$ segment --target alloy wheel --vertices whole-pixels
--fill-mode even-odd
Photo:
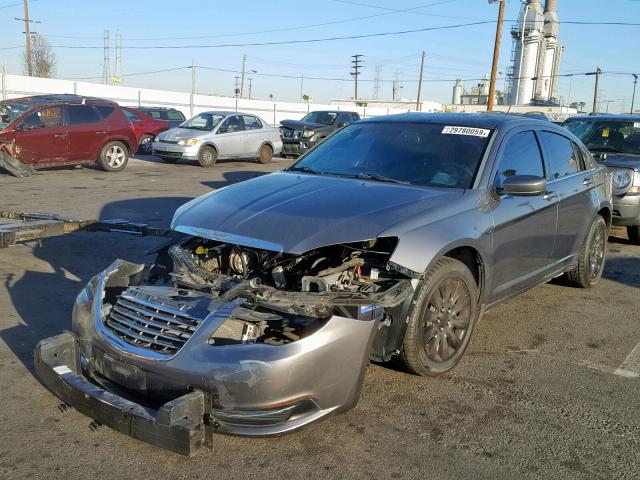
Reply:
[[[424,352],[431,361],[438,363],[447,362],[453,357],[464,344],[463,340],[469,329],[471,318],[471,297],[468,287],[462,279],[455,277],[449,277],[443,279],[433,292],[427,303],[423,318],[422,331]]]
[[[144,154],[150,154],[152,151],[152,138],[150,137],[147,137],[143,138],[141,143],[140,146],[141,149]]]
[[[589,269],[590,267],[589,275],[592,280],[598,277],[603,267],[606,245],[606,228],[604,225],[600,224],[594,233],[591,244],[589,254]]]
[[[120,146],[114,145],[107,150],[106,155],[106,163],[112,168],[117,168],[121,167],[124,163],[126,158],[126,154],[124,150]]]

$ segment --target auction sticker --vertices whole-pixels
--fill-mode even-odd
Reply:
[[[488,129],[476,128],[472,127],[452,126],[445,126],[443,129],[442,134],[463,135],[475,136],[480,137],[487,137],[491,131]]]

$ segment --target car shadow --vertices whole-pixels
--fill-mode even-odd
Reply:
[[[606,259],[605,268],[603,274],[603,278],[625,285],[637,288],[640,288],[640,258],[636,257],[616,257]]]
[[[253,171],[244,171],[241,170],[237,171],[224,172],[223,175],[224,180],[218,181],[213,181],[201,182],[202,185],[209,187],[213,189],[217,189],[222,188],[226,186],[262,176],[267,174],[271,172]]]
[[[2,279],[19,320],[13,326],[0,330],[0,337],[27,369],[33,372],[33,351],[38,341],[71,329],[71,315],[75,298],[90,278],[107,267],[117,258],[139,263],[151,260],[145,253],[164,242],[167,238],[157,237],[141,237],[119,233],[93,232],[78,232],[71,234],[45,239],[39,242],[12,247],[16,249],[32,249],[33,260],[29,264],[41,265],[36,269],[28,268],[23,274],[9,273]],[[99,220],[122,219],[138,223],[145,223],[158,228],[167,227],[175,209],[191,199],[184,197],[159,197],[116,201],[103,206]],[[14,255],[14,250],[1,253]],[[29,255],[23,251],[21,255]]]

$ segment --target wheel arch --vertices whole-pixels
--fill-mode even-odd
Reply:
[[[609,206],[603,206],[598,210],[597,214],[603,217],[606,223],[608,229],[609,228],[610,228],[612,224],[612,212]]]
[[[127,149],[127,150],[128,155],[133,155],[131,154],[135,151],[130,144],[130,142],[128,139],[121,137],[114,137],[109,139],[103,143],[100,149],[100,153],[104,148],[104,147],[110,143],[115,142],[119,142],[123,144]],[[136,146],[137,148],[137,143]]]
[[[479,302],[483,304],[484,293],[486,282],[486,271],[485,262],[479,250],[469,245],[463,245],[452,248],[444,253],[441,257],[447,257],[455,259],[461,262],[467,266],[475,279],[478,290]]]

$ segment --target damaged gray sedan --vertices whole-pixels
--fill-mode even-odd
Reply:
[[[357,122],[334,134],[288,169],[221,189],[187,203],[176,212],[171,228],[185,236],[157,249],[153,263],[137,265],[118,260],[91,280],[78,296],[73,313],[73,331],[40,342],[35,353],[36,372],[43,383],[61,399],[101,423],[146,442],[188,455],[212,441],[214,432],[248,435],[282,434],[356,405],[368,361],[402,360],[409,371],[423,375],[441,375],[457,365],[483,312],[527,289],[560,275],[577,287],[592,287],[602,276],[611,211],[610,177],[570,133],[547,122],[503,115],[409,114]]]

